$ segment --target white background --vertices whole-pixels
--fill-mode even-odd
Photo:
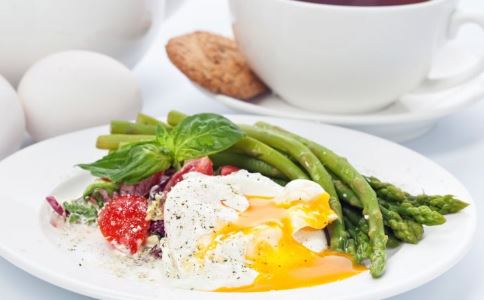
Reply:
[[[230,19],[225,0],[192,0],[183,7],[181,11],[165,23],[162,31],[148,54],[135,70],[143,91],[145,100],[144,111],[153,115],[164,115],[169,109],[176,109],[191,113],[206,111],[221,113],[236,113],[201,94],[172,66],[165,55],[164,46],[168,38],[186,32],[203,29],[230,35]],[[463,182],[470,191],[477,203],[479,212],[484,213],[484,142],[484,101],[473,107],[442,120],[435,129],[425,136],[404,144],[441,164]],[[447,273],[435,280],[408,293],[390,299],[393,300],[428,299],[440,299],[479,300],[484,299],[484,246],[482,222],[480,222],[474,245],[468,255]],[[46,283],[24,272],[0,258],[0,298],[12,300],[29,299],[89,299]],[[484,33],[476,28],[468,28],[461,36],[462,42],[477,54],[484,53]],[[484,13],[484,0],[463,0],[461,6],[467,10]]]

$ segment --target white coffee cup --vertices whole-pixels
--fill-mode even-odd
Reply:
[[[377,110],[390,104],[401,96],[410,92],[433,92],[450,88],[463,83],[479,75],[484,69],[484,57],[468,70],[462,73],[444,78],[428,78],[434,54],[449,40],[453,38],[464,23],[475,23],[484,29],[484,15],[465,13],[456,9],[457,0],[432,0],[415,4],[391,6],[363,7],[318,4],[289,0],[230,0],[230,8],[232,13],[234,34],[241,50],[256,73],[283,99],[295,106],[314,111],[340,113],[362,113]]]
[[[39,0],[1,0],[0,5],[0,74],[4,75],[12,84],[16,85],[26,70],[34,63],[44,57],[53,53],[73,49],[79,49],[99,52],[114,57],[131,68],[141,59],[156,37],[163,19],[182,4],[183,0]]]

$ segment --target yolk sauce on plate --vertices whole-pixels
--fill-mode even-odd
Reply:
[[[259,225],[274,227],[282,233],[275,246],[272,242],[259,241],[245,258],[249,261],[248,265],[260,274],[251,285],[233,288],[221,288],[215,291],[220,292],[255,292],[298,288],[312,286],[340,280],[356,275],[366,270],[364,266],[356,265],[351,256],[328,250],[317,253],[310,250],[294,239],[291,217],[295,215],[302,216],[309,226],[302,230],[321,230],[331,221],[329,216],[334,214],[329,205],[329,195],[325,193],[310,201],[303,201],[299,200],[288,203],[275,203],[272,198],[267,198],[254,196],[246,197],[249,201],[249,208],[240,214],[239,218],[234,222],[230,223],[218,231],[215,241],[237,232],[243,232],[244,234],[257,233],[254,229]]]

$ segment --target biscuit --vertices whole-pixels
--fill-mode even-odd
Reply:
[[[167,43],[166,50],[169,58],[175,66],[191,80],[211,92],[241,99],[248,100],[268,91],[267,86],[253,73],[248,64],[238,49],[235,41],[222,36],[206,32],[195,32],[173,38]]]

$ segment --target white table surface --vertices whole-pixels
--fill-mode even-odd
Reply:
[[[164,45],[169,37],[198,29],[203,29],[230,35],[230,20],[225,0],[192,0],[183,7],[181,11],[165,23],[159,39],[155,42],[151,50],[135,70],[137,76],[141,84],[145,100],[144,111],[154,115],[164,115],[169,109],[176,109],[190,113],[209,111],[220,113],[237,113],[201,94],[169,63],[164,51]],[[435,129],[425,136],[404,144],[430,158],[446,168],[464,183],[470,191],[477,203],[479,212],[484,213],[484,137],[484,101],[473,107],[442,120]],[[449,300],[453,299],[466,300],[477,300],[484,299],[484,254],[483,224],[481,220],[474,244],[468,255],[448,272],[435,280],[410,292],[390,299],[394,300],[429,299]],[[25,299],[89,299],[51,285],[26,273],[0,258],[0,299],[18,300]],[[484,49],[484,35],[476,28],[470,28],[462,34],[462,41],[478,53]],[[484,0],[463,0],[462,5],[465,9],[484,12]]]

